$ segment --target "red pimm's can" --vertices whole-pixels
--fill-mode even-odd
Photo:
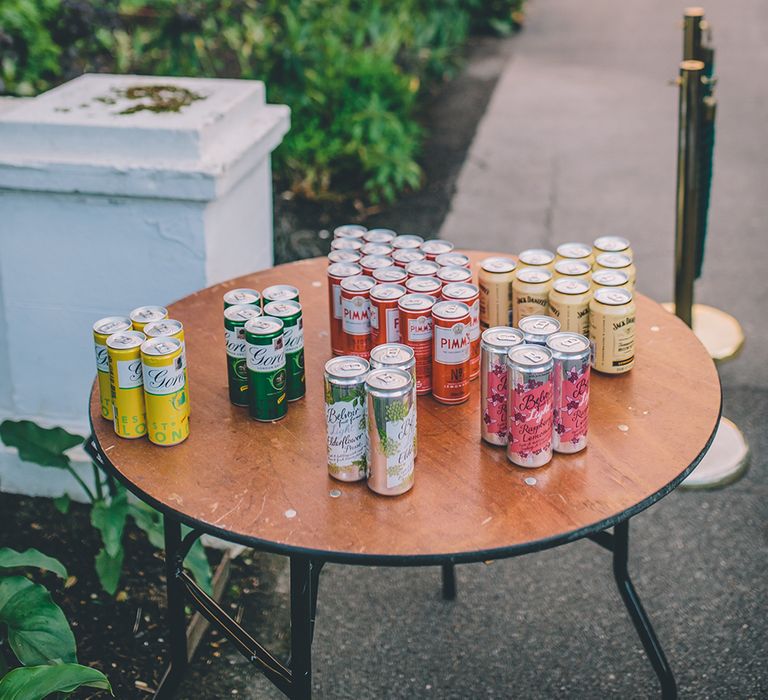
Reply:
[[[426,241],[421,245],[420,250],[425,253],[428,261],[434,261],[438,256],[447,254],[453,251],[454,245],[452,242],[440,239],[431,239]]]
[[[416,394],[427,394],[431,392],[432,386],[432,308],[436,301],[434,297],[424,294],[406,294],[398,300],[399,314],[399,326],[401,342],[413,349],[416,363]]]
[[[470,268],[471,263],[469,257],[463,254],[452,251],[452,252],[438,255],[434,260],[442,267],[450,267],[454,266]]]
[[[435,304],[432,311],[433,319],[432,395],[437,401],[447,404],[456,404],[465,402],[470,396],[470,350],[471,346],[470,335],[471,323],[470,310],[467,304],[456,301],[442,301]]]
[[[345,347],[345,354],[354,355],[368,359],[371,347],[370,322],[370,291],[377,283],[370,277],[359,275],[343,279],[340,284],[341,290],[342,314],[342,328]]]
[[[426,259],[426,255],[418,249],[397,249],[390,255],[395,265],[402,268],[405,268],[407,264],[416,261],[421,261]]]
[[[470,380],[479,377],[480,367],[480,335],[479,312],[479,288],[474,284],[463,282],[452,282],[442,287],[442,296],[443,300],[459,301],[469,306],[471,323],[470,336],[471,343],[470,356]]]
[[[405,286],[409,293],[428,294],[437,298],[439,298],[442,284],[436,277],[412,277],[405,282]]]
[[[436,276],[441,281],[443,285],[453,282],[472,282],[472,273],[470,269],[458,266],[444,266],[446,267],[441,267]]]
[[[405,269],[409,277],[415,277],[419,276],[428,277],[434,277],[440,269],[440,267],[437,263],[426,260],[421,260],[419,261],[414,261],[406,264]]]
[[[342,262],[337,262],[329,265],[327,269],[329,302],[330,336],[331,351],[335,355],[342,355],[346,353],[346,346],[342,330],[342,307],[340,283],[344,278],[361,275],[362,269],[358,264]]]
[[[370,313],[371,333],[371,348],[385,343],[400,343],[398,300],[406,294],[406,288],[399,284],[385,283],[387,284],[378,284],[370,290],[370,299],[371,309]]]
[[[394,264],[393,260],[389,257],[383,256],[369,255],[361,258],[358,264],[362,267],[364,275],[371,276],[374,270],[393,266]]]
[[[384,267],[373,270],[371,275],[378,283],[393,283],[404,284],[407,278],[407,274],[403,268],[393,266],[388,267]]]

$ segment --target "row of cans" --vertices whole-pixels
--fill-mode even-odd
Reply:
[[[250,417],[259,421],[269,422],[281,419],[287,414],[288,403],[303,398],[306,392],[303,322],[302,308],[297,287],[283,284],[269,287],[261,291],[245,288],[230,290],[224,294],[224,321],[227,362],[229,399],[234,405],[248,407]]]
[[[494,445],[506,446],[508,460],[520,467],[542,467],[551,460],[553,451],[568,454],[582,451],[587,445],[590,379],[590,344],[586,337],[575,333],[529,334],[511,327],[494,327],[483,331],[481,346],[481,435],[483,440]]]
[[[324,375],[328,462],[329,475],[338,480],[348,482],[366,480],[368,487],[376,493],[387,496],[401,495],[413,488],[415,460],[417,451],[415,372],[415,358],[412,349],[399,344],[384,344],[376,347],[368,360],[352,355],[335,357],[326,363]]]
[[[169,318],[167,309],[160,306],[144,306],[133,310],[128,316],[112,316],[98,320],[93,326],[93,332],[101,413],[104,419],[111,420],[116,434],[121,437],[131,439],[147,436],[154,444],[165,446],[177,445],[188,437],[190,410],[188,377],[183,323]]]

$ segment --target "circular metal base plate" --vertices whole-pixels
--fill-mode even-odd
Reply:
[[[701,304],[693,304],[693,328],[694,332],[716,362],[721,362],[732,358],[737,355],[744,343],[744,335],[740,325],[734,317],[716,308]],[[674,314],[674,303],[668,302],[661,305],[666,309]]]
[[[710,449],[699,464],[681,484],[679,488],[692,489],[711,489],[721,487],[736,481],[746,472],[749,462],[749,448],[741,432],[733,422],[726,418],[722,418]]]

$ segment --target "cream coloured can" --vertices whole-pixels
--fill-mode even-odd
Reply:
[[[575,260],[563,259],[555,262],[553,276],[555,280],[560,278],[585,280],[589,283],[591,280],[592,268],[592,264],[583,260]]]
[[[614,374],[626,373],[632,369],[635,359],[636,309],[632,294],[629,290],[621,288],[603,288],[595,291],[590,306],[590,324],[589,337],[591,348],[592,367],[599,372]]]
[[[587,263],[591,266],[594,261],[594,254],[591,245],[578,242],[569,242],[559,245],[556,249],[557,260],[581,261]]]
[[[594,270],[618,270],[624,272],[627,276],[631,287],[634,288],[636,281],[636,269],[631,257],[623,253],[603,253],[596,257]]]
[[[625,238],[618,236],[610,235],[599,237],[593,241],[593,252],[595,256],[605,253],[623,253],[633,259],[634,255],[629,241]]]
[[[479,296],[479,321],[481,329],[497,326],[511,326],[513,322],[513,291],[512,286],[515,275],[516,263],[511,258],[501,257],[486,258],[481,262],[478,276]]]
[[[589,303],[591,298],[589,282],[577,279],[562,278],[554,281],[549,294],[549,311],[551,316],[559,321],[562,331],[578,333],[587,337],[589,330]]]
[[[544,315],[548,314],[549,298],[549,292],[552,280],[552,273],[544,268],[524,268],[517,271],[512,287],[512,316],[515,327],[519,327],[519,322],[524,318],[531,315]]]
[[[521,252],[518,256],[518,269],[527,268],[547,269],[552,273],[556,257],[553,252],[545,249],[528,249]]]

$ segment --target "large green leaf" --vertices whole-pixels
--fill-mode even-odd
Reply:
[[[0,622],[7,626],[9,644],[21,663],[28,666],[52,662],[77,662],[74,636],[61,609],[55,604],[46,588],[20,576],[0,577]]]
[[[35,549],[28,549],[23,552],[19,552],[9,548],[0,548],[0,569],[4,568],[25,567],[32,567],[46,570],[54,573],[61,578],[66,579],[68,575],[65,567],[56,559],[48,556]]]
[[[16,668],[0,679],[0,697],[4,700],[42,700],[56,692],[69,693],[83,686],[107,690],[112,693],[111,686],[106,676],[98,670],[75,664],[57,664]]]
[[[127,494],[124,489],[119,491],[109,502],[103,499],[96,501],[91,510],[91,524],[100,531],[106,552],[112,558],[117,557],[118,553],[122,548],[122,537],[128,510]]]
[[[124,555],[124,551],[121,547],[115,557],[111,557],[103,547],[98,553],[95,559],[95,567],[98,577],[103,588],[108,594],[112,595],[116,592],[122,571]]]
[[[164,531],[162,517],[160,513],[150,506],[142,502],[138,502],[129,504],[129,511],[136,524],[147,536],[151,544],[158,549],[164,549]]]
[[[70,433],[59,427],[48,429],[39,426],[33,422],[24,420],[20,421],[4,420],[0,426],[0,438],[5,445],[17,448],[21,459],[43,466],[67,468],[69,464],[69,460],[64,451],[82,443],[84,438]]]

